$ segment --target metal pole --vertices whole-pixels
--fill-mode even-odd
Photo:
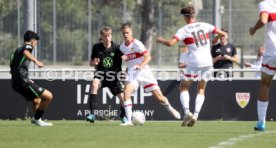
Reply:
[[[221,15],[220,10],[221,0],[213,0],[214,4],[213,6],[214,6],[213,11],[214,21],[213,19],[214,24],[217,28],[221,28]]]
[[[41,31],[41,27],[40,22],[42,22],[41,14],[39,10],[40,10],[41,6],[41,2],[40,4],[41,1],[37,1],[37,5],[36,3],[38,9],[36,10],[38,10],[37,13],[37,18],[36,16],[37,20],[37,32],[40,33]],[[41,59],[42,57],[41,53],[42,45],[41,40],[40,40],[38,45],[37,48],[40,49],[40,52],[38,52],[38,57],[36,58]]]
[[[33,0],[33,7],[34,11],[33,18],[33,28],[35,29],[33,29],[36,33],[37,31],[37,5],[36,0]],[[37,46],[36,48],[35,46],[36,50],[34,50],[34,54],[37,59],[38,55]]]
[[[26,23],[26,28],[27,26],[26,30],[30,30],[35,31],[35,27],[34,23],[35,23],[34,17],[35,19],[35,15],[34,12],[35,14],[34,3],[35,0],[25,0],[26,4],[26,8],[27,6],[26,10],[27,18],[26,17],[27,22]]]
[[[123,0],[123,22],[125,23],[127,20],[127,5],[126,0]]]
[[[92,7],[91,0],[88,0],[88,61],[90,58],[92,47]]]
[[[158,4],[158,33],[160,37],[162,34],[162,20],[163,22],[162,16],[163,18],[162,9],[162,1],[159,1]],[[157,54],[157,67],[160,68],[160,66],[162,58],[161,51],[160,52],[161,48],[161,45],[159,44],[157,44],[157,49],[158,47]]]
[[[56,64],[56,57],[57,59],[56,50],[57,45],[56,42],[56,0],[53,0],[53,64]]]
[[[232,8],[232,0],[228,0],[229,4],[228,3],[229,6],[228,11],[229,15],[227,16],[229,16],[228,25],[228,30],[229,42],[232,42],[232,11],[233,13]]]
[[[33,23],[33,27],[35,32],[37,32],[37,1],[35,0],[33,0],[33,7],[34,11],[33,20],[34,20]]]
[[[36,0],[25,0],[26,5],[26,9],[23,9],[27,12],[25,12],[26,16],[26,30],[31,30],[36,32],[37,31],[36,20]],[[34,49],[33,54],[37,59],[37,50],[35,50]],[[35,69],[35,65],[33,64],[30,66],[34,69]],[[36,48],[35,46],[34,48]]]
[[[18,46],[21,44],[20,39],[21,39],[20,30],[21,29],[20,26],[21,26],[20,21],[20,3],[21,5],[20,0],[17,0],[17,35],[18,39],[17,37],[18,42]]]

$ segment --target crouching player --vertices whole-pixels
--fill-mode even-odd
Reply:
[[[31,120],[31,124],[32,123],[39,126],[53,126],[53,124],[41,120],[41,118],[43,114],[47,108],[53,97],[51,92],[38,85],[36,85],[33,81],[29,79],[28,71],[28,67],[30,62],[33,62],[40,68],[44,66],[42,62],[38,61],[32,54],[32,52],[37,44],[37,42],[39,38],[38,34],[32,31],[27,31],[24,35],[24,44],[16,49],[10,60],[11,60],[10,66],[11,70],[10,72],[12,76],[11,83],[12,81],[12,88],[17,92],[23,96],[27,101],[32,101],[33,103],[33,108],[35,112],[34,116]]]

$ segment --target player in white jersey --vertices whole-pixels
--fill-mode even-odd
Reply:
[[[148,65],[151,59],[149,52],[144,47],[143,43],[138,40],[133,38],[131,25],[128,22],[122,25],[121,29],[124,40],[124,43],[121,44],[120,49],[123,53],[125,55],[123,59],[127,64],[127,75],[124,92],[124,106],[128,122],[121,124],[123,126],[132,126],[131,118],[132,114],[132,107],[131,94],[138,88],[139,84],[143,86],[146,92],[151,92],[155,99],[169,111],[176,119],[180,119],[181,117],[178,111],[175,110],[170,104],[167,98],[161,92],[157,82],[152,73]]]
[[[188,63],[184,74],[184,78],[180,84],[180,98],[184,111],[185,115],[183,119],[182,126],[189,126],[189,127],[193,126],[197,119],[202,106],[205,99],[205,90],[208,79],[211,75],[212,66],[213,66],[211,53],[210,52],[210,48],[209,33],[217,33],[222,36],[227,36],[227,34],[219,29],[210,24],[202,22],[196,22],[195,17],[195,10],[193,6],[187,6],[182,9],[180,13],[184,15],[184,19],[187,24],[183,27],[179,29],[172,39],[166,40],[168,39],[158,38],[157,41],[159,43],[163,43],[164,45],[171,46],[175,45],[178,41],[183,40],[184,44],[188,46],[189,52]],[[192,84],[192,80],[197,80],[198,82],[197,91],[198,93],[196,97],[195,104],[195,110],[193,115],[189,109],[189,103],[190,99],[189,94],[189,88]]]
[[[254,27],[250,27],[250,35],[254,35],[256,31],[264,26],[266,27],[265,32],[265,51],[263,57],[263,61],[261,71],[261,80],[257,105],[258,118],[259,120],[257,124],[254,128],[255,130],[260,131],[264,131],[265,129],[265,125],[267,108],[269,99],[269,92],[271,85],[274,74],[275,76],[276,70],[276,0],[264,0],[259,3],[259,8],[260,16]]]

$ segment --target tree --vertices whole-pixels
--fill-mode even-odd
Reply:
[[[141,13],[142,17],[141,32],[140,40],[145,44],[146,48],[150,51],[152,48],[153,29],[154,25],[154,20],[155,4],[155,0],[144,0],[144,1],[142,5],[142,9]]]

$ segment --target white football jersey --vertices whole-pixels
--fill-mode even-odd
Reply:
[[[266,0],[259,3],[259,8],[260,16],[262,13],[266,13],[269,15],[268,22],[266,25],[265,34],[265,51],[264,56],[276,56],[276,0]]]
[[[213,64],[210,49],[209,33],[214,33],[216,32],[216,28],[212,25],[207,23],[200,22],[196,22],[194,23],[188,24],[178,30],[176,34],[172,37],[178,40],[182,40],[188,47],[190,55],[188,60],[189,62],[188,64],[193,67],[203,67],[212,66]]]
[[[126,55],[128,58],[128,60],[126,61],[128,69],[128,70],[132,70],[134,66],[134,65],[138,65],[141,64],[144,59],[144,54],[148,52],[142,42],[136,39],[132,39],[134,40],[129,44],[127,46],[125,42],[120,45],[120,49],[124,55]],[[143,68],[145,69],[149,69],[149,66],[147,65]]]

